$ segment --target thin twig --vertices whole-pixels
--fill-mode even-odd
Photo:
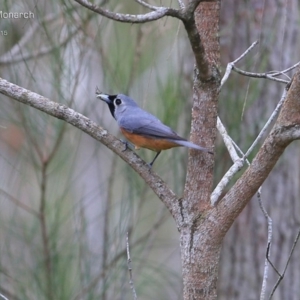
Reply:
[[[115,21],[127,23],[144,23],[154,21],[163,18],[164,16],[168,16],[175,17],[181,19],[183,18],[181,12],[181,11],[172,8],[166,7],[157,7],[154,11],[144,14],[136,14],[138,15],[127,14],[115,13],[108,10],[104,9],[97,5],[93,4],[87,0],[75,0],[76,2],[89,9],[103,16]]]
[[[228,151],[233,162],[234,162],[239,159],[239,157],[237,153],[232,139],[228,134],[226,129],[218,115],[217,120],[217,128],[219,132],[223,139],[225,145]]]
[[[238,62],[244,58],[257,44],[258,46],[259,41],[254,41],[256,42],[253,42],[251,46],[240,56],[235,60],[231,63],[234,64]]]
[[[0,189],[0,194],[4,194],[4,197],[2,198],[7,198],[19,207],[31,214],[38,218],[39,218],[39,213],[30,207],[28,206],[24,203],[20,201],[16,198],[15,198],[11,195],[2,189]]]
[[[127,231],[126,241],[127,257],[127,262],[129,274],[130,281],[129,282],[131,289],[132,289],[133,297],[134,300],[137,300],[137,296],[136,291],[134,285],[132,273],[131,260],[129,246],[129,238],[128,233]]]
[[[259,205],[263,213],[263,214],[267,221],[268,225],[268,229],[267,246],[267,250],[268,248],[267,254],[265,260],[264,272],[262,285],[260,297],[260,300],[264,300],[265,298],[267,284],[269,265],[269,259],[270,251],[272,236],[272,220],[268,214],[262,202],[261,195],[261,191],[262,187],[261,186],[258,190],[257,195]]]
[[[211,205],[215,206],[219,200],[221,195],[225,188],[237,172],[241,170],[244,165],[244,160],[245,159],[241,158],[237,160],[236,160],[234,164],[233,164],[222,178],[215,189],[214,190],[211,195]]]
[[[249,77],[258,78],[262,78],[271,80],[283,83],[288,84],[290,80],[291,79],[287,80],[276,78],[276,76],[283,75],[285,75],[285,73],[294,69],[298,66],[300,65],[300,62],[299,62],[288,68],[282,71],[275,71],[277,72],[272,71],[263,73],[259,73],[249,72],[242,70],[236,67],[235,64],[245,57],[258,43],[258,41],[255,41],[242,55],[235,60],[227,64],[226,70],[221,82],[219,89],[219,92],[226,81],[227,81],[229,77],[232,70],[233,70],[242,75]]]
[[[125,253],[126,253],[126,250],[124,249],[114,256],[112,260],[107,264],[106,263],[105,269],[101,271],[98,275],[94,277],[94,279],[77,294],[72,300],[77,300],[82,299],[82,298],[85,294],[96,286],[99,282],[106,274],[116,263],[119,260],[123,258]],[[144,244],[148,242],[149,236],[153,235],[153,231],[156,231],[168,218],[166,217],[164,218],[159,218],[153,225],[150,230],[149,230],[139,238],[136,240],[133,246],[136,247],[141,244],[143,243]]]
[[[270,257],[270,253],[269,255],[270,249],[270,245],[271,247],[270,243],[267,245],[266,258],[273,269],[277,274],[280,278],[281,276],[281,275],[279,271],[277,269],[272,262],[269,257]]]
[[[233,70],[242,75],[249,77],[256,78],[260,78],[267,79],[279,82],[286,84],[290,83],[288,82],[290,81],[278,78],[275,77],[268,72],[264,73],[260,73],[248,72],[240,69],[233,65],[232,68]]]
[[[211,200],[211,205],[215,206],[220,199],[220,197],[222,194],[225,188],[236,173],[241,170],[241,169],[244,165],[245,161],[245,156],[243,152],[242,151],[232,139],[228,134],[226,129],[219,117],[217,119],[217,128],[231,157],[231,158],[234,163],[226,173],[220,181],[214,190],[211,195],[210,202]],[[242,158],[239,157],[236,150],[241,154]],[[248,161],[246,163],[250,164]]]
[[[284,102],[287,94],[287,90],[285,88],[282,96],[275,109],[272,113],[270,117],[262,129],[259,134],[254,141],[247,151],[245,155],[247,157],[248,157],[258,143],[262,138],[265,133],[268,129],[270,125],[277,117]]]
[[[258,43],[258,41],[254,41],[251,46],[243,53],[238,58],[231,62],[227,64],[227,67],[224,75],[221,81],[220,87],[219,88],[219,92],[220,90],[229,77],[230,74],[233,68],[234,64],[238,62],[244,58]]]
[[[283,272],[282,275],[279,276],[278,280],[274,286],[271,292],[269,299],[270,300],[273,296],[276,290],[280,283],[283,279],[289,264],[293,253],[298,241],[300,237],[300,230],[299,230],[297,235],[295,239],[291,250],[287,261]],[[277,273],[279,273],[278,271]]]
[[[272,74],[273,77],[277,76],[282,75],[294,69],[300,65],[300,62],[297,63],[290,67],[282,71],[280,71],[273,73]]]
[[[245,161],[247,161],[248,165],[250,164],[247,158],[256,146],[260,141],[272,123],[277,117],[283,104],[287,94],[287,90],[285,89],[282,96],[275,109],[266,123],[254,141],[245,154],[241,150],[228,134],[226,130],[219,117],[218,116],[217,123],[217,128],[222,137],[226,147],[227,148],[232,160],[234,163],[226,173],[220,181],[214,190],[211,195],[211,205],[216,205],[219,200],[224,190],[236,173],[241,170],[244,165]],[[242,158],[239,157],[236,152],[236,149],[238,149],[242,156]]]
[[[4,299],[5,300],[10,300],[2,294],[0,292],[0,297]]]
[[[155,10],[159,9],[159,7],[151,5],[147,3],[142,0],[135,0],[136,2],[149,9],[153,11],[157,11]]]

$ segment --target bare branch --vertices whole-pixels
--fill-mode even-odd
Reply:
[[[219,199],[220,201],[220,197],[225,188],[231,180],[236,173],[241,170],[244,165],[244,161],[246,161],[242,158],[236,160],[220,181],[217,186],[214,190],[211,195],[211,205],[215,206],[218,202]]]
[[[287,94],[287,90],[285,89],[282,96],[275,109],[272,113],[270,117],[264,126],[255,140],[249,148],[246,153],[245,156],[248,157],[258,143],[262,138],[268,129],[271,124],[277,117],[283,104]]]
[[[214,190],[211,195],[211,205],[216,205],[225,188],[231,180],[236,173],[241,170],[241,169],[244,165],[245,160],[244,158],[240,158],[237,153],[235,148],[235,144],[232,139],[228,134],[224,126],[219,117],[217,119],[217,128],[219,132],[223,139],[225,145],[230,155],[232,160],[234,163],[226,173],[220,181]]]
[[[274,77],[274,75],[270,75],[270,73],[269,72],[265,73],[256,73],[244,71],[240,69],[233,65],[232,69],[238,73],[245,76],[249,77],[258,78],[262,78],[271,80],[287,84],[289,83],[289,81],[282,79]]]
[[[131,260],[129,246],[129,240],[128,233],[127,231],[126,241],[127,257],[127,262],[129,274],[130,281],[129,281],[131,289],[132,289],[133,297],[134,300],[137,300],[137,296],[136,291],[134,285],[132,273]]]
[[[265,299],[265,295],[267,284],[268,275],[269,263],[269,259],[270,251],[272,236],[272,220],[268,214],[264,206],[263,205],[261,197],[261,191],[262,187],[261,187],[258,189],[257,196],[259,204],[259,205],[267,221],[268,225],[268,232],[267,245],[267,249],[268,249],[265,261],[264,273],[263,277],[262,290],[261,288],[260,300],[264,300]]]
[[[0,297],[5,300],[10,300],[2,294],[0,292]]]
[[[258,41],[254,41],[251,46],[240,56],[235,60],[234,61],[227,64],[226,72],[225,73],[221,81],[221,83],[219,89],[220,90],[229,77],[230,74],[233,68],[234,64],[238,62],[244,58],[258,43]]]
[[[219,132],[223,139],[225,145],[230,155],[233,162],[237,161],[240,157],[237,154],[232,138],[228,135],[227,131],[219,117],[217,117],[217,128]]]
[[[219,200],[224,190],[236,173],[240,171],[244,165],[247,158],[253,150],[261,140],[266,132],[269,128],[272,123],[277,117],[283,104],[287,94],[287,90],[285,89],[281,98],[275,109],[266,123],[262,129],[259,134],[245,154],[239,149],[239,152],[244,156],[241,159],[237,154],[236,150],[238,146],[235,143],[228,134],[224,126],[218,116],[217,125],[218,130],[222,137],[226,147],[227,148],[232,160],[234,163],[226,173],[220,181],[214,190],[211,195],[211,205],[216,205]],[[299,133],[296,127],[291,129],[289,132],[290,136],[292,133],[295,140],[299,134]]]
[[[268,176],[287,146],[300,136],[300,121],[299,117],[300,105],[299,101],[300,81],[300,70],[299,68],[293,77],[288,93],[275,124],[265,140],[251,164],[247,169],[226,194],[218,204],[219,208],[218,211],[222,211],[222,216],[223,220],[222,225],[222,232],[225,233],[235,219],[257,191]],[[214,215],[211,216],[213,219]]]
[[[280,71],[273,73],[272,74],[273,77],[277,76],[282,75],[294,69],[300,65],[300,62],[299,62],[295,64],[294,65],[282,71]]]
[[[278,271],[275,269],[277,273],[278,275],[279,273],[279,278],[275,285],[274,286],[269,297],[269,300],[272,298],[276,290],[280,283],[283,279],[286,271],[290,262],[291,258],[297,244],[300,237],[300,230],[299,230],[297,235],[295,239],[291,250],[286,264],[283,272],[281,276]]]
[[[232,160],[234,163],[226,173],[220,181],[214,190],[211,195],[210,202],[211,200],[211,205],[215,206],[219,200],[224,190],[236,173],[239,172],[246,162],[249,166],[251,164],[247,159],[244,153],[236,143],[232,139],[228,134],[224,126],[219,117],[217,119],[217,128],[223,139],[225,145],[230,155]],[[242,158],[238,157],[237,150],[242,156]]]
[[[255,41],[242,55],[235,60],[227,64],[226,70],[221,82],[219,89],[219,92],[226,81],[227,81],[229,77],[232,70],[233,70],[242,75],[255,78],[262,78],[271,80],[287,84],[290,82],[288,81],[283,79],[277,78],[275,77],[277,76],[285,74],[285,73],[294,69],[298,66],[300,65],[300,62],[299,62],[288,68],[282,71],[275,71],[277,72],[272,71],[263,73],[259,73],[249,72],[242,70],[236,67],[235,64],[244,58],[258,43],[258,41]]]
[[[140,14],[136,15],[116,13],[109,11],[98,6],[93,4],[86,0],[75,0],[76,2],[89,9],[103,16],[108,18],[119,22],[130,23],[144,23],[154,21],[158,19],[165,17],[163,16],[168,16],[175,17],[181,19],[182,17],[180,11],[177,10],[172,8],[166,7],[158,7],[154,10],[154,6],[151,6],[154,11],[145,14]]]
[[[244,58],[256,45],[258,45],[259,42],[257,41],[253,42],[252,44],[242,55],[232,62],[232,64],[234,64],[238,62]]]
[[[149,9],[155,11],[158,9],[159,9],[159,7],[151,5],[147,3],[142,0],[135,0],[136,2]]]
[[[205,52],[205,50],[200,34],[201,34],[198,29],[197,26],[194,13],[197,6],[195,7],[192,6],[193,10],[189,9],[194,2],[200,3],[200,1],[191,1],[186,9],[183,14],[183,18],[182,20],[186,29],[190,43],[192,49],[195,57],[197,69],[196,67],[195,72],[196,70],[195,77],[201,78],[199,80],[207,81],[211,80],[213,76],[213,70],[210,66],[209,62],[208,57]]]
[[[270,254],[269,255],[271,245],[269,244],[267,245],[266,258],[271,266],[272,266],[273,269],[280,278],[281,276],[280,272],[276,269],[276,268],[272,262],[269,258]]]
[[[52,101],[35,93],[0,78],[0,94],[2,94],[12,98],[20,102],[33,107],[52,116],[65,121],[81,130],[102,143],[123,159],[143,178],[148,185],[167,207],[171,213],[175,220],[179,220],[180,209],[179,206],[179,199],[175,194],[158,175],[156,175],[153,171],[149,172],[148,164],[141,159],[131,150],[123,151],[124,147],[123,143],[110,134],[105,130],[89,119],[81,114],[66,106]]]

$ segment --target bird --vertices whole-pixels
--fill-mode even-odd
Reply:
[[[127,140],[135,146],[135,149],[145,148],[156,152],[154,159],[149,164],[150,170],[162,150],[166,150],[175,147],[179,147],[181,146],[196,149],[210,154],[214,153],[208,149],[195,144],[178,135],[176,132],[166,125],[162,123],[159,119],[150,113],[139,107],[137,103],[133,99],[126,95],[122,94],[108,95],[110,94],[101,93],[98,89],[96,92],[96,97],[103,101],[107,104],[112,115],[117,122],[120,130]],[[125,151],[127,148],[127,143],[126,145]]]

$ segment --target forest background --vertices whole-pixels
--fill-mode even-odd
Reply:
[[[178,233],[169,212],[142,180],[121,160],[103,145],[65,123],[11,100],[1,95],[0,126],[0,164],[1,170],[0,193],[0,291],[10,299],[49,299],[49,284],[58,299],[132,299],[128,274],[126,250],[126,233],[129,232],[134,281],[140,299],[181,299],[182,285]],[[0,71],[1,77],[74,109],[87,116],[118,137],[118,129],[106,106],[95,98],[96,85],[104,92],[129,94],[143,107],[153,113],[183,136],[189,137],[194,60],[184,29],[179,21],[170,17],[142,25],[133,25],[117,23],[90,12],[72,1],[4,1],[1,5],[2,12],[34,12],[34,18],[0,18]],[[285,69],[299,61],[299,1],[228,1],[221,4],[220,40],[221,50],[221,70],[224,74],[227,63],[237,58],[257,39],[260,44],[238,65],[247,71],[260,72]],[[244,210],[227,234],[223,245],[218,289],[219,299],[257,299],[261,289],[267,241],[267,223],[255,197]],[[273,221],[272,261],[279,270],[283,270],[299,229],[300,159],[299,141],[289,146],[262,187],[264,205]],[[247,78],[233,73],[221,90],[219,101],[219,114],[230,135],[243,150],[249,147],[276,106],[285,86],[276,82]],[[187,165],[187,149],[178,149],[164,152],[153,167],[178,195],[182,193]],[[295,249],[283,281],[277,290],[274,299],[296,299],[300,292],[300,249],[299,244]],[[215,147],[215,184],[220,180],[232,163],[220,136]],[[145,9],[132,1],[123,5],[118,1],[109,1],[107,5],[113,12],[144,13]],[[154,153],[142,149],[138,154],[148,162],[152,159]],[[279,277],[275,272],[271,272],[269,290]],[[177,5],[177,1],[170,1],[169,5]]]

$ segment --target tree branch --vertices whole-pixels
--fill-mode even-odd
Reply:
[[[227,131],[219,117],[217,119],[217,128],[219,132],[223,139],[225,145],[233,162],[234,162],[240,158],[237,153],[231,137],[228,135]]]
[[[0,93],[39,110],[52,116],[65,121],[86,133],[109,148],[131,166],[144,180],[166,206],[176,221],[180,219],[180,214],[179,199],[175,194],[158,175],[149,170],[149,166],[131,150],[123,151],[124,147],[123,143],[105,130],[89,119],[81,114],[66,106],[52,101],[35,93],[0,78]]]
[[[213,64],[210,64],[206,51],[209,52],[208,49],[204,49],[204,43],[203,41],[208,33],[207,31],[203,32],[201,30],[204,24],[196,24],[196,14],[198,20],[202,20],[203,16],[201,14],[202,10],[200,7],[196,12],[196,8],[197,8],[201,1],[197,0],[193,1],[190,1],[185,10],[182,12],[183,18],[182,20],[186,29],[192,50],[195,57],[196,65],[197,67],[195,76],[205,83],[213,78],[213,70],[212,68]]]
[[[151,5],[142,0],[135,0],[136,2],[149,9],[153,11],[156,11],[159,7]]]
[[[142,0],[135,0],[140,4],[152,10],[153,11],[145,14],[132,15],[130,14],[115,13],[89,2],[88,0],[74,0],[78,3],[96,13],[115,21],[127,23],[144,23],[154,21],[164,17],[169,16],[177,18],[183,21],[196,59],[196,64],[199,71],[200,69],[199,75],[201,79],[206,81],[211,79],[213,75],[209,63],[205,54],[205,50],[201,41],[199,33],[196,24],[194,14],[196,9],[202,0],[198,0],[190,1],[188,5],[184,8],[183,2],[179,0],[180,9],[178,10],[168,7],[159,7],[151,5],[147,3]]]
[[[288,80],[281,79],[276,77],[280,75],[287,75],[284,73],[286,73],[294,69],[300,65],[300,62],[299,62],[288,68],[282,71],[273,71],[262,73],[247,72],[236,67],[235,64],[244,58],[258,43],[258,41],[255,41],[242,55],[235,60],[227,64],[226,70],[224,75],[221,81],[221,84],[219,90],[221,89],[224,84],[228,79],[232,70],[233,70],[242,75],[255,78],[262,78],[271,80],[287,84],[289,83],[290,79]]]
[[[258,135],[255,140],[249,148],[246,153],[245,156],[248,157],[256,146],[257,146],[258,143],[262,138],[271,125],[277,117],[284,102],[286,98],[287,92],[287,90],[285,89],[282,96],[275,109],[272,113],[270,117]]]
[[[179,10],[167,7],[156,7],[150,5],[146,6],[154,11],[144,14],[133,15],[129,14],[115,13],[108,10],[102,8],[94,4],[93,4],[86,0],[75,0],[76,2],[89,9],[103,16],[115,21],[127,23],[144,23],[154,21],[163,17],[166,16],[176,17],[177,18],[182,19],[182,15]],[[144,3],[143,1],[138,1]]]
[[[245,57],[258,43],[258,41],[254,41],[251,46],[243,53],[238,58],[231,62],[227,64],[226,70],[224,75],[221,81],[221,83],[219,89],[220,90],[226,81],[227,81],[232,70],[234,65]]]
[[[238,180],[218,205],[219,207],[218,211],[222,211],[222,219],[220,232],[225,233],[237,216],[250,200],[267,177],[282,154],[287,146],[293,141],[300,138],[300,101],[299,97],[300,91],[300,70],[299,68],[294,76],[285,101],[282,108],[279,116],[272,130],[268,136],[251,164],[242,176]]]
[[[268,225],[268,230],[267,247],[268,251],[265,259],[265,263],[263,279],[260,297],[260,300],[264,300],[265,298],[266,290],[267,286],[267,282],[269,266],[269,262],[270,250],[272,239],[272,224],[273,224],[272,220],[264,206],[262,202],[261,195],[261,191],[262,187],[260,187],[257,193],[257,197],[258,199],[259,205],[266,220]]]
[[[260,78],[267,79],[283,83],[287,84],[290,81],[282,79],[274,77],[275,76],[269,73],[270,72],[263,73],[259,73],[249,72],[242,70],[238,68],[234,65],[233,65],[232,69],[238,73],[245,76],[255,78]]]
[[[277,117],[284,102],[287,94],[287,90],[285,89],[281,98],[275,109],[266,123],[254,141],[245,154],[243,153],[243,157],[241,158],[236,154],[234,142],[228,134],[224,126],[218,117],[217,126],[218,130],[221,135],[228,150],[232,160],[234,163],[226,173],[220,181],[216,187],[211,195],[211,205],[216,205],[219,200],[224,190],[230,181],[237,172],[241,170],[245,163],[247,158],[263,137],[266,132]],[[244,58],[259,42],[256,41],[241,55],[236,59],[228,64],[219,89],[220,90],[229,77],[231,71],[235,69],[235,64]],[[298,62],[292,66],[280,72],[274,72],[269,79],[282,81],[283,80],[275,78],[275,76],[281,75],[297,67],[300,63]],[[298,139],[299,132],[297,129],[297,125],[286,132],[286,136],[288,140],[292,134],[294,139]],[[262,75],[262,73],[251,73],[251,74]],[[283,81],[286,82],[290,84],[287,87],[289,87],[291,82]],[[265,75],[268,73],[263,73]],[[282,135],[282,140],[284,137]]]
[[[273,267],[276,272],[279,276],[279,277],[276,283],[273,288],[269,297],[269,300],[271,300],[276,290],[280,283],[283,279],[289,264],[294,251],[300,237],[300,231],[298,231],[298,233],[295,239],[289,255],[288,259],[284,268],[284,270],[282,274],[281,275],[273,265],[269,259],[270,264],[273,266]]]
[[[131,261],[132,263],[131,259],[129,245],[129,238],[128,231],[126,237],[126,241],[127,259],[127,263],[129,275],[130,280],[129,281],[130,286],[133,294],[133,299],[136,300],[137,300],[137,295],[134,284],[132,272]]]

